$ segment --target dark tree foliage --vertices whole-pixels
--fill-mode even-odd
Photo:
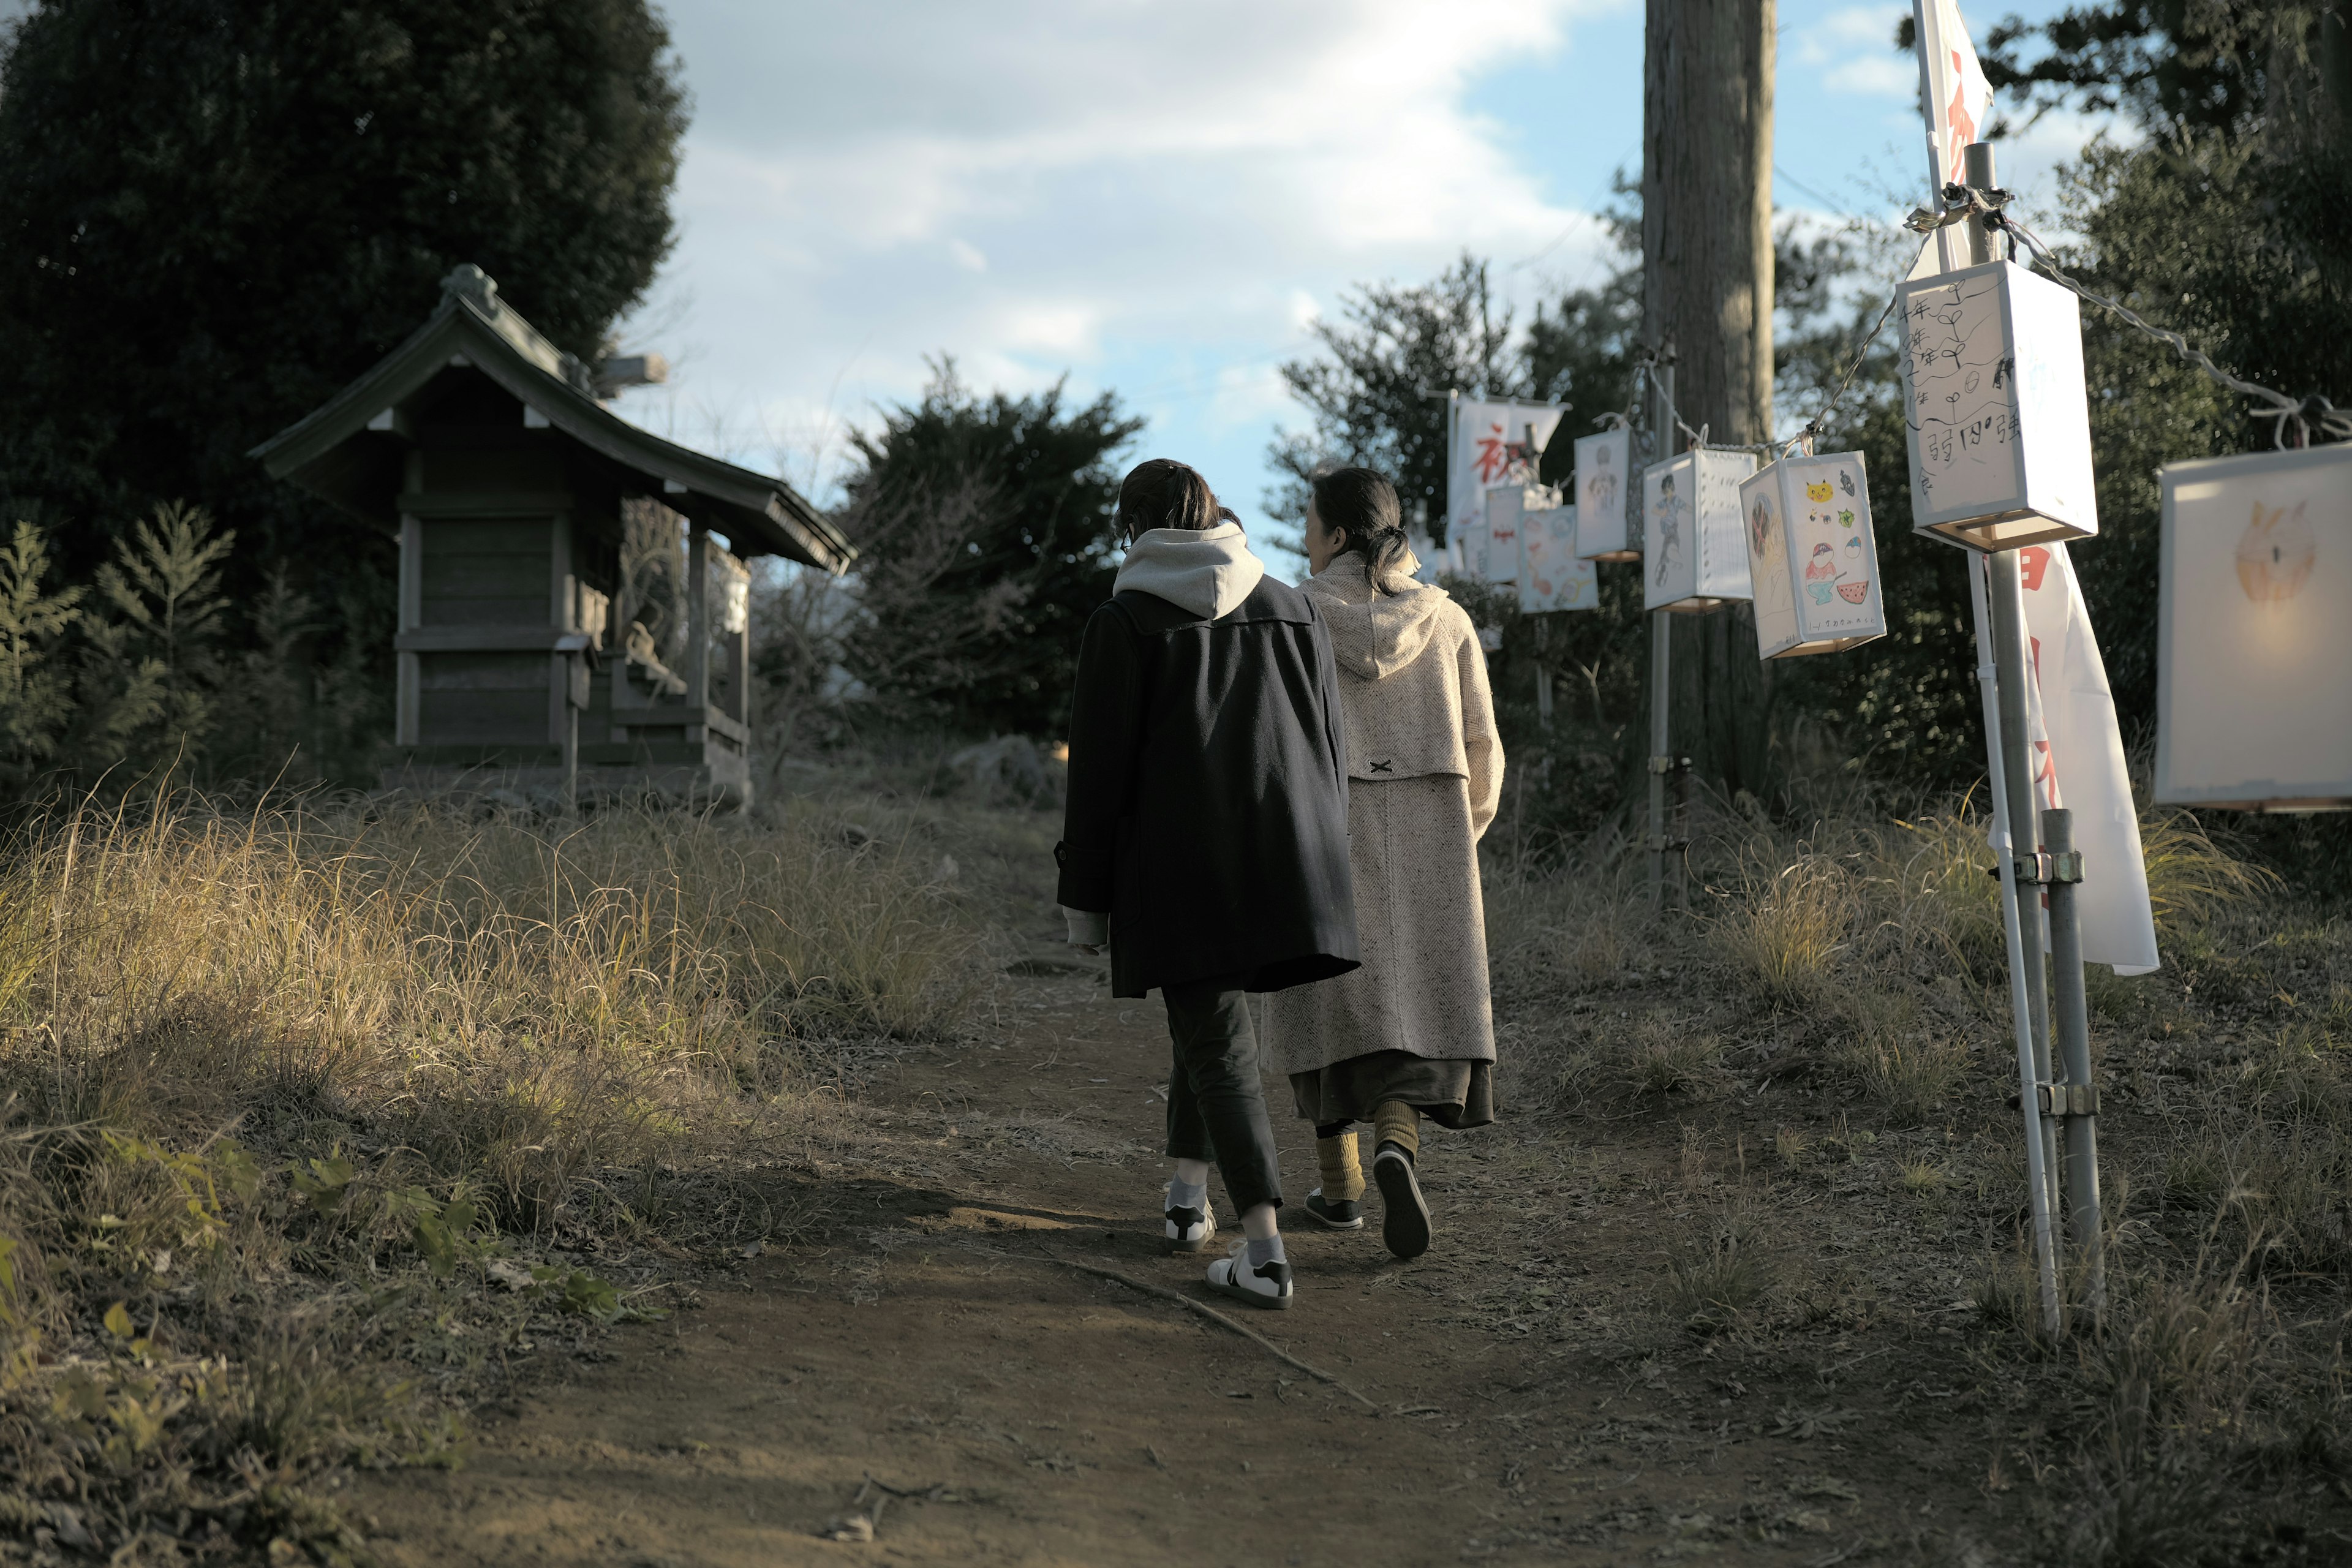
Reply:
[[[1322,464],[1351,464],[1375,468],[1395,482],[1410,519],[1417,503],[1436,526],[1444,520],[1448,391],[1524,395],[1508,352],[1512,319],[1507,308],[1497,314],[1491,298],[1487,263],[1466,256],[1426,285],[1367,284],[1342,300],[1339,316],[1317,321],[1310,330],[1321,349],[1315,357],[1286,362],[1278,372],[1290,390],[1311,411],[1311,432],[1277,437],[1269,456],[1294,479],[1265,502],[1276,517],[1295,521],[1304,519],[1307,479]]]
[[[663,25],[641,0],[44,0],[18,25],[0,71],[0,333],[11,358],[0,385],[0,498],[78,520],[59,551],[77,573],[104,555],[106,540],[160,497],[199,500],[240,535],[237,566],[250,590],[271,561],[293,559],[320,599],[341,598],[349,563],[377,570],[385,546],[258,471],[245,451],[320,403],[414,330],[437,303],[436,280],[458,261],[479,262],[541,329],[574,354],[593,358],[609,324],[643,292],[671,241],[669,198],[687,110]]]
[[[1081,407],[1066,407],[1061,385],[1025,398],[974,395],[957,379],[952,361],[942,360],[919,402],[886,410],[880,433],[853,437],[863,467],[849,481],[843,520],[862,552],[856,571],[864,614],[845,639],[845,664],[890,715],[985,731],[1057,737],[1063,732],[1083,622],[1111,593],[1119,455],[1143,429],[1144,420],[1124,416],[1110,393]]]
[[[2350,61],[2328,57],[2344,46],[2345,8],[2339,0],[2113,0],[2069,9],[2041,23],[2029,24],[2013,15],[1988,31],[1980,58],[1991,86],[2040,113],[2064,103],[2093,110],[2126,111],[2146,125],[2240,132],[2290,108],[2289,100],[2310,90],[2313,68],[2342,70]],[[1910,49],[1913,26],[1907,18],[1898,27],[1897,47]]]

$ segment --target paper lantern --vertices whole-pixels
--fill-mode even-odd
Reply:
[[[1984,552],[2096,535],[2097,522],[2077,298],[2070,291],[2011,262],[1994,262],[1906,282],[1898,290],[1906,333],[1904,359],[1915,530]]]
[[[2161,469],[2161,568],[2154,796],[2159,802],[2273,811],[2352,808],[2352,445],[2180,462]]]
[[[1703,613],[1751,594],[1740,503],[1739,483],[1756,470],[1757,458],[1746,452],[1695,450],[1648,467],[1643,474],[1644,608]]]
[[[1575,441],[1573,495],[1578,521],[1576,553],[1588,559],[1614,562],[1640,560],[1639,541],[1629,525],[1636,489],[1631,459],[1631,431],[1622,426]]]
[[[1863,457],[1857,453],[1782,458],[1744,480],[1740,488],[1760,658],[1771,658],[1835,651],[1885,635],[1885,626]]]
[[[1578,555],[1579,507],[1564,506],[1528,511],[1521,516],[1519,531],[1520,557],[1517,578],[1520,610],[1526,615],[1597,609],[1597,577],[1593,563]]]
[[[1525,514],[1559,506],[1559,493],[1548,487],[1514,484],[1488,488],[1486,496],[1483,580],[1492,584],[1508,584],[1517,580],[1520,560],[1519,535]]]

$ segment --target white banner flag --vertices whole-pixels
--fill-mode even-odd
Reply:
[[[2034,782],[2042,807],[2064,806],[2073,810],[2074,844],[2083,855],[2084,879],[2076,901],[2084,961],[2107,963],[2120,975],[2148,973],[2159,965],[2138,826],[2111,690],[2083,597],[2063,544],[2024,547],[2019,561],[2033,679],[2029,689]]]
[[[1994,97],[1955,0],[1914,0],[1915,42],[1919,66],[1922,111],[1926,121],[1932,187],[1937,194],[1946,184],[1965,183],[1964,147],[1979,139]],[[1969,264],[1966,232],[1955,224],[1936,231],[1915,274],[1952,270]]]
[[[1510,401],[1483,401],[1459,396],[1453,401],[1453,428],[1448,458],[1448,534],[1484,527],[1486,489],[1517,479],[1533,482],[1536,465],[1565,410],[1558,406]],[[1533,435],[1533,450],[1528,449],[1529,426]]]

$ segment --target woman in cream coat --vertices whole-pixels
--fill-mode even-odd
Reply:
[[[1370,469],[1343,468],[1315,479],[1304,539],[1313,576],[1302,586],[1328,626],[1337,662],[1349,774],[1349,830],[1361,968],[1339,977],[1275,994],[1265,1005],[1273,1056],[1289,1076],[1299,1115],[1317,1124],[1321,1185],[1302,1205],[1311,1218],[1336,1228],[1359,1229],[1364,1182],[1352,1123],[1370,1121],[1376,1130],[1372,1175],[1383,1194],[1383,1240],[1404,1258],[1427,1250],[1432,1223],[1416,1178],[1421,1119],[1454,1130],[1492,1121],[1495,1051],[1476,845],[1498,807],[1503,763],[1483,653],[1470,616],[1440,588],[1416,583],[1395,489]]]

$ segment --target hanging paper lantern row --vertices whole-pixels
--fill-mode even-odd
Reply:
[[[1996,262],[1906,282],[1898,291],[1905,331],[1904,361],[1915,529],[1981,552],[2094,536],[2098,527],[2076,295],[2010,262]]]
[[[1715,609],[1727,601],[1750,598],[1751,589],[1740,502],[1739,483],[1756,470],[1757,458],[1750,453],[1696,450],[1648,467],[1643,472],[1643,575],[1645,608],[1700,612]]]
[[[1590,560],[1614,562],[1640,560],[1640,542],[1630,522],[1637,489],[1631,462],[1631,431],[1622,427],[1578,439],[1574,445],[1574,493],[1577,520],[1576,554]]]
[[[1577,555],[1580,507],[1565,506],[1526,511],[1519,522],[1520,560],[1517,579],[1520,609],[1525,615],[1595,609],[1598,605],[1597,577],[1593,562]]]
[[[2158,802],[2272,811],[2352,808],[2352,445],[2180,462],[2160,469],[2162,509],[2155,798]]]
[[[1885,635],[1885,626],[1863,457],[1858,452],[1814,457],[1782,457],[1739,486],[1749,558],[1759,657],[1766,659],[1841,650]]]

